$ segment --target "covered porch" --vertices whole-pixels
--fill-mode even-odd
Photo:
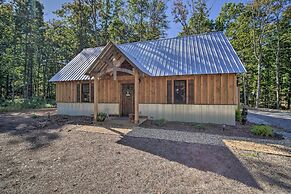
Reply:
[[[139,98],[141,77],[145,76],[118,48],[110,41],[104,48],[99,56],[89,68],[86,74],[94,79],[94,86],[91,90],[94,94],[94,121],[96,121],[97,115],[100,111],[99,103],[100,101],[99,97],[102,96],[97,93],[106,90],[108,91],[107,95],[103,95],[104,98],[109,98],[107,97],[113,95],[120,98],[115,101],[119,102],[119,116],[134,116],[134,123],[138,124],[140,120],[139,109]],[[103,88],[109,86],[104,84],[101,87],[100,83],[102,82],[110,81],[114,87],[110,88]]]

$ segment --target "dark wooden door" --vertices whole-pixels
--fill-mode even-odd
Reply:
[[[121,112],[122,116],[127,116],[131,113],[134,113],[134,84],[130,83],[131,84],[122,84],[122,98],[121,96],[122,102],[121,107],[122,111]]]

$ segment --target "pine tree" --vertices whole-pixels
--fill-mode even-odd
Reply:
[[[166,36],[166,31],[168,28],[168,23],[167,19],[166,10],[167,8],[165,3],[161,0],[151,0],[149,6],[149,22],[147,34],[147,38],[148,40],[161,38]]]
[[[190,7],[191,11],[190,14],[191,14],[189,22],[189,29],[191,34],[200,34],[206,32],[210,32],[212,29],[212,22],[209,18],[209,9],[207,8],[206,1],[204,0],[192,0],[192,3],[190,3]]]
[[[9,78],[13,75],[14,71],[13,66],[13,62],[14,58],[13,53],[14,49],[13,45],[14,37],[13,13],[13,8],[11,4],[4,4],[4,2],[3,1],[1,5],[0,3],[0,32],[1,30],[0,37],[0,60],[1,64],[6,64],[4,65],[0,65],[0,100],[10,95],[11,81]]]
[[[123,0],[115,0],[114,3],[113,7],[112,20],[109,26],[109,36],[110,40],[116,43],[122,43],[127,42],[127,27],[125,23],[124,4]]]
[[[128,3],[128,7],[129,23],[131,29],[132,27],[133,33],[129,41],[131,42],[133,41],[137,41],[146,40],[146,36],[145,38],[146,32],[146,27],[148,26],[148,22],[147,20],[149,12],[148,13],[149,8],[149,4],[148,0],[129,0]]]
[[[256,99],[256,103],[255,107],[258,108],[260,104],[261,86],[262,63],[263,57],[263,52],[264,36],[267,24],[268,24],[271,12],[271,0],[256,0],[249,6],[251,7],[252,15],[251,25],[252,31],[253,45],[254,51],[254,55],[257,61],[257,88]]]
[[[190,32],[187,20],[188,15],[188,11],[186,6],[183,2],[182,0],[175,0],[174,2],[174,6],[172,12],[172,13],[174,17],[174,22],[176,23],[180,23],[182,26],[182,32],[180,32],[180,35],[190,35]]]
[[[212,31],[213,27],[212,21],[209,18],[209,10],[207,7],[205,0],[193,0],[188,3],[188,6],[184,4],[182,0],[176,0],[174,3],[174,7],[172,11],[172,12],[174,16],[174,20],[176,23],[180,23],[182,26],[183,31],[179,34],[180,36],[187,35],[198,34]]]

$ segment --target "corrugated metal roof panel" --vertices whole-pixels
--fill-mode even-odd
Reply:
[[[73,59],[56,74],[49,80],[50,82],[63,81],[84,80],[89,80],[90,78],[89,76],[85,75],[85,74],[87,70],[92,64],[101,52],[103,48],[104,47],[99,47],[95,48],[89,48],[85,49],[82,51]]]
[[[235,73],[242,73],[246,71],[243,65],[225,35],[221,32],[212,32],[212,33],[190,36],[174,38],[140,42],[117,45],[119,49],[143,71],[152,76],[167,76],[178,75],[201,74]]]
[[[241,73],[245,72],[245,69],[239,58],[225,35],[221,32],[213,32],[211,33],[191,36],[163,39],[131,43],[116,45],[119,50],[129,59],[143,72],[152,76],[165,76],[182,75],[205,74],[236,73]],[[100,53],[103,47],[92,49],[85,49],[78,55],[66,66],[49,81],[87,80],[90,77],[85,75],[86,71]]]

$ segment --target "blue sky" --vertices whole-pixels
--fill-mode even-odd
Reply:
[[[48,20],[54,18],[55,16],[52,12],[55,10],[59,9],[63,3],[67,2],[71,2],[73,0],[42,0],[42,1],[44,5],[45,19]],[[224,3],[230,2],[239,3],[237,2],[241,2],[245,3],[250,1],[248,0],[208,0],[207,2],[207,6],[211,9],[210,12],[210,17],[211,19],[215,19],[219,13],[221,8],[222,7]],[[171,12],[173,5],[173,0],[168,0],[167,4],[168,8],[167,12],[169,23],[169,28],[167,31],[167,37],[175,37],[181,31],[181,27],[180,25],[173,22],[173,18]],[[184,0],[185,2],[188,0]]]

